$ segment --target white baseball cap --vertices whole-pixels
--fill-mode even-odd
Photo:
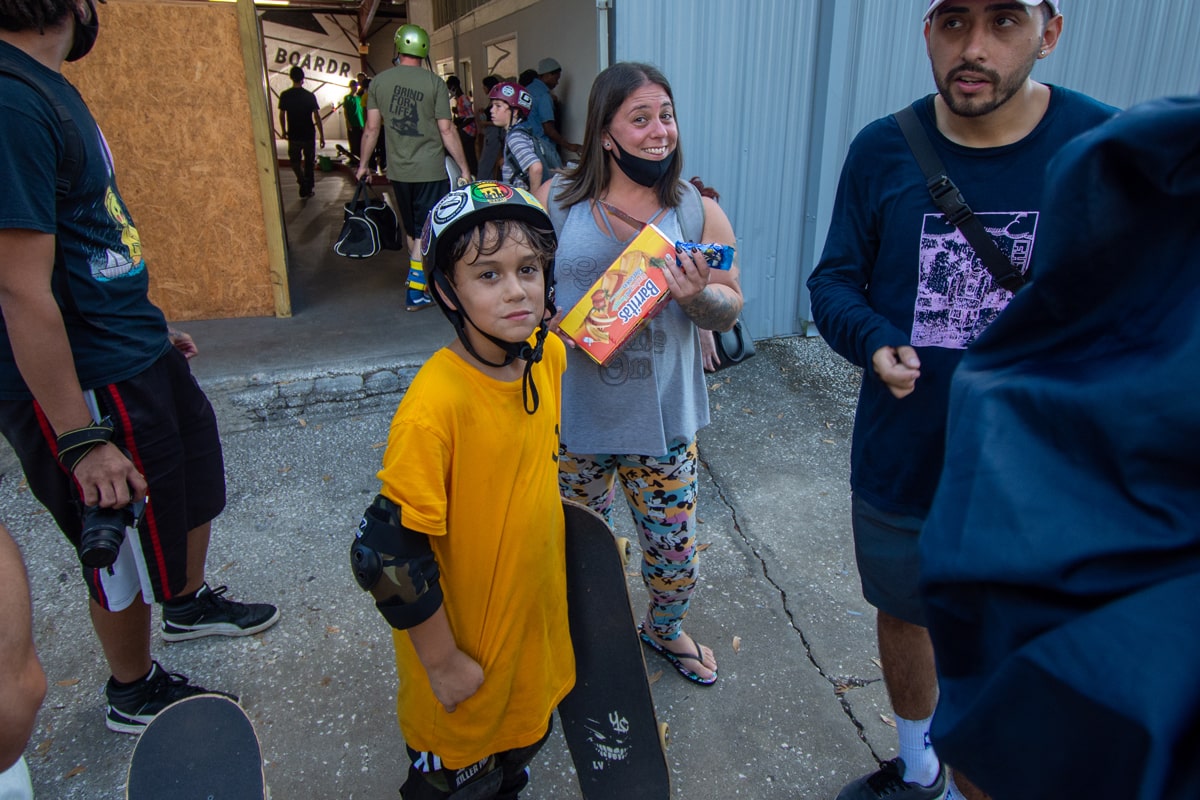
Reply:
[[[1060,14],[1059,5],[1061,3],[1056,0],[1016,0],[1027,7],[1036,7],[1044,3],[1049,6],[1052,13],[1051,18]],[[930,5],[924,16],[924,20],[929,20],[934,11],[946,2],[946,0],[931,0]]]

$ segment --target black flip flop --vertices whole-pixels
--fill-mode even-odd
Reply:
[[[668,661],[685,679],[702,686],[711,686],[717,681],[717,670],[713,669],[713,675],[708,679],[703,679],[695,672],[685,667],[682,662],[683,658],[695,660],[703,664],[702,651],[698,642],[693,641],[697,649],[696,656],[680,656],[666,648],[645,632],[639,624],[638,631],[640,640],[653,651]]]

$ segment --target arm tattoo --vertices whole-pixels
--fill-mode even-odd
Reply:
[[[731,293],[718,290],[716,286],[710,285],[686,303],[681,305],[686,314],[698,327],[710,330],[721,331],[730,330],[736,321],[740,310],[740,304]]]

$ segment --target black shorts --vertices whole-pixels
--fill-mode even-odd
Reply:
[[[449,800],[454,796],[475,797],[516,798],[528,783],[527,767],[548,740],[553,727],[552,718],[543,737],[534,744],[492,755],[478,763],[461,769],[444,768],[439,757],[431,753],[421,753],[405,746],[411,762],[406,780],[400,790],[402,800]]]
[[[413,239],[420,240],[425,221],[429,213],[439,200],[450,191],[449,181],[448,177],[440,181],[415,183],[391,181],[397,202],[397,211],[406,234]]]
[[[924,522],[923,518],[882,511],[855,494],[852,499],[852,522],[856,559],[864,598],[874,607],[911,624],[927,628],[924,608],[919,591],[920,560],[919,555],[919,535]]]
[[[187,582],[187,532],[214,519],[223,510],[226,500],[223,458],[214,411],[191,373],[185,357],[172,347],[148,369],[128,380],[93,390],[100,413],[111,417],[115,428],[113,442],[126,450],[149,484],[148,502],[138,528],[141,551],[156,601],[172,600]],[[49,511],[67,538],[78,548],[81,530],[81,501],[76,483],[54,456],[55,435],[40,407],[32,400],[0,401],[0,428],[20,460],[31,492]],[[110,607],[105,586],[113,579],[108,570],[82,568],[91,596],[104,608],[123,607],[116,598]]]

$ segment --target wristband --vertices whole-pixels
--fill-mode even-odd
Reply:
[[[112,441],[114,428],[111,417],[105,417],[98,422],[94,422],[84,427],[65,432],[57,437],[58,459],[70,474],[78,464],[94,447]]]

